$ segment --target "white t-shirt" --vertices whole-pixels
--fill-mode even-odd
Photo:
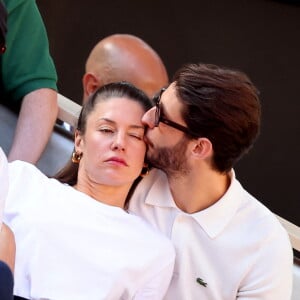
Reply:
[[[139,184],[131,200],[129,210],[143,217],[172,240],[176,250],[176,259],[173,277],[165,299],[194,300],[192,299],[215,300],[249,299],[254,300],[287,300],[291,298],[293,257],[292,248],[287,233],[276,218],[274,214],[248,193],[242,187],[236,179],[233,170],[231,176],[231,184],[228,190],[220,200],[209,208],[193,214],[184,213],[174,203],[165,174],[158,170],[153,170]]]
[[[9,174],[9,188],[4,215],[4,219],[14,232],[16,241],[15,294],[26,298],[35,299],[73,300],[80,299],[88,300],[99,299],[162,299],[166,291],[172,275],[174,259],[174,250],[171,242],[138,217],[129,214],[120,208],[103,204],[67,185],[62,184],[54,179],[49,179],[34,166],[24,162],[17,161],[8,164]]]
[[[2,224],[3,214],[6,196],[7,196],[8,188],[8,178],[7,174],[8,172],[6,163],[1,163],[0,166],[0,229],[1,231]],[[0,156],[4,158],[4,154],[1,148],[0,149]]]

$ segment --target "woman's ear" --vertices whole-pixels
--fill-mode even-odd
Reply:
[[[80,131],[77,128],[75,131],[75,135],[74,144],[75,152],[82,153],[83,151],[83,138]]]
[[[197,139],[192,150],[193,155],[196,156],[201,159],[204,159],[212,157],[213,153],[213,147],[211,142],[209,139],[200,137],[200,138]]]

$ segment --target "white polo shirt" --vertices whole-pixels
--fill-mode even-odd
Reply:
[[[30,299],[67,300],[81,300],[162,299],[170,282],[174,264],[175,252],[171,242],[139,217],[129,214],[120,208],[101,203],[67,185],[62,184],[54,179],[49,179],[34,166],[24,162],[16,161],[8,164],[9,185],[4,214],[4,220],[14,232],[16,243],[15,283],[14,290],[15,295]],[[7,164],[5,157],[0,152],[0,166]],[[7,173],[0,176],[8,177]]]
[[[176,207],[170,192],[166,176],[160,170],[153,170],[139,184],[130,203],[130,211],[144,218],[161,231],[172,240],[176,250],[176,259],[173,277],[165,299],[178,300],[206,299],[211,300],[251,299],[286,300],[291,298],[293,257],[292,248],[287,233],[273,214],[263,205],[246,191],[236,179],[233,170],[231,177],[231,184],[227,192],[217,203],[202,211],[192,214],[185,213]]]

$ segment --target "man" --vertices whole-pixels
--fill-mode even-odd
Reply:
[[[35,164],[39,159],[52,133],[58,111],[56,86],[57,76],[54,64],[50,55],[47,35],[44,24],[38,9],[34,0],[3,0],[7,13],[6,50],[0,57],[1,70],[0,79],[0,103],[18,113],[18,120],[13,140],[8,157],[10,161],[17,159],[24,160]]]
[[[168,77],[166,69],[160,57],[146,42],[135,36],[127,34],[115,34],[105,38],[96,44],[92,50],[86,62],[86,69],[82,80],[84,93],[83,98],[84,103],[90,94],[94,92],[97,88],[111,82],[127,81],[133,84],[146,93],[149,97],[153,97],[155,93],[168,84]]]
[[[147,158],[153,166],[162,170],[153,169],[139,184],[130,203],[130,211],[142,216],[164,233],[173,241],[176,251],[176,262],[172,281],[165,299],[209,299],[268,299],[277,300],[290,299],[291,294],[293,257],[291,245],[287,234],[274,215],[242,187],[235,177],[233,166],[252,146],[259,132],[261,111],[257,90],[247,76],[241,72],[204,64],[191,64],[182,67],[175,75],[173,83],[156,99],[156,106],[148,111],[143,117],[143,121],[149,128],[146,135],[148,146]]]

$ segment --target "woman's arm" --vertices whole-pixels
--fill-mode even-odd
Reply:
[[[8,190],[8,166],[7,159],[4,153],[0,147],[0,206],[0,260],[6,263],[10,267],[13,273],[14,268],[15,256],[15,242],[14,235],[10,228],[6,224],[2,223],[2,219],[4,208],[6,198]]]

